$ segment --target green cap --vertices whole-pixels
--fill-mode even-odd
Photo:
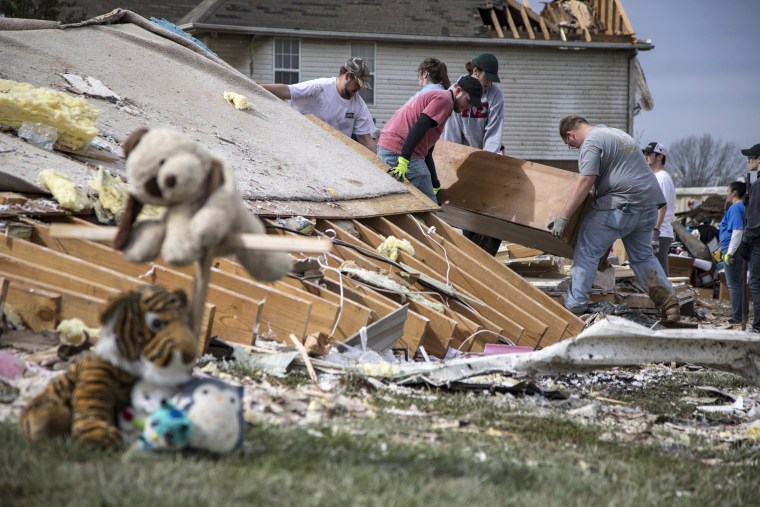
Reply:
[[[494,55],[489,53],[481,53],[471,60],[472,65],[484,71],[488,80],[492,82],[500,82],[498,74],[498,61]]]

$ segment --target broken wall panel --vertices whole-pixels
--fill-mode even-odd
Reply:
[[[528,161],[500,155],[482,150],[444,141],[439,141],[434,152],[435,165],[441,184],[439,199],[443,204],[440,216],[451,225],[541,250],[552,254],[570,258],[581,219],[590,200],[590,196],[571,217],[565,237],[555,238],[547,228],[547,224],[556,216],[560,215],[580,174]]]

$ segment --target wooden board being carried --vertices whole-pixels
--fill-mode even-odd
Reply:
[[[446,222],[456,227],[514,242],[558,256],[571,257],[581,219],[591,200],[590,196],[572,217],[565,238],[555,238],[546,227],[550,219],[560,214],[580,174],[548,166],[497,154],[445,141],[440,141],[436,144],[434,155],[436,168],[441,184],[441,189],[438,195],[443,211],[439,214]]]

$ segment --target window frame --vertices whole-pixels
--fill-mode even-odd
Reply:
[[[300,82],[301,78],[301,40],[292,38],[279,37],[273,39],[273,83],[294,84]],[[284,57],[287,56],[291,58],[295,55],[298,59],[298,65],[294,67],[277,66],[278,50],[278,44],[283,42],[288,42],[288,48],[291,52],[285,53],[281,50],[279,54]],[[287,73],[295,74],[295,80],[292,82],[284,83],[282,79],[278,80],[277,78],[278,72],[282,74]],[[296,54],[292,52],[293,46],[294,42],[297,50]]]

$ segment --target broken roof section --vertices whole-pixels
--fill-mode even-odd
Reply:
[[[365,0],[361,2],[336,4],[326,0],[316,0],[306,3],[296,0],[262,0],[255,2],[242,2],[238,0],[204,0],[178,22],[181,27],[202,30],[281,34],[291,29],[294,36],[314,36],[327,33],[331,38],[342,37],[354,39],[413,40],[432,42],[460,42],[466,39],[503,39],[505,43],[542,42],[580,43],[633,45],[637,49],[651,49],[651,44],[638,42],[625,14],[620,0],[592,0],[585,2],[574,0],[557,0],[546,5],[540,14],[532,10],[528,1],[506,0],[491,2],[474,2],[470,0],[443,0],[435,2],[410,2],[402,0]]]
[[[14,63],[3,69],[5,79],[57,90],[73,90],[71,83],[64,75],[78,75],[83,79],[94,78],[114,93],[115,100],[85,97],[99,112],[97,141],[118,152],[118,144],[137,128],[163,126],[183,131],[226,159],[233,167],[241,193],[259,214],[296,214],[332,217],[381,215],[390,211],[423,211],[437,208],[413,188],[388,177],[382,164],[363,156],[358,150],[367,150],[341,135],[332,136],[220,60],[173,33],[130,12],[117,10],[85,22],[61,27],[55,24],[30,22],[26,27],[21,20],[0,20],[0,60]],[[23,180],[29,185],[37,185],[39,171],[52,167],[70,176],[73,181],[84,188],[94,175],[96,165],[124,174],[124,159],[119,156],[97,160],[86,155],[73,157],[35,147],[10,134],[0,132],[0,138],[10,151],[2,156],[5,181]],[[223,93],[230,91],[246,96],[253,105],[253,110],[241,111],[226,103]],[[30,191],[12,186],[5,190]]]

